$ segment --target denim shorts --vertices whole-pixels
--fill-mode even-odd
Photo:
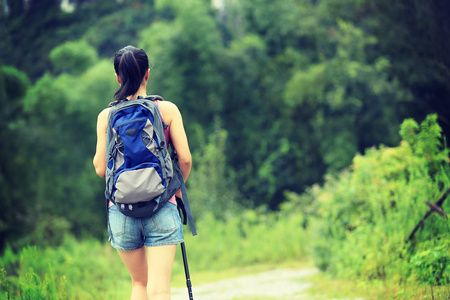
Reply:
[[[108,232],[112,247],[122,251],[129,251],[136,250],[144,246],[149,247],[178,244],[183,242],[183,230],[179,213],[176,206],[172,203],[168,202],[159,210],[153,215],[149,217],[139,218],[135,218],[126,216],[119,211],[115,205],[111,206],[108,210]]]

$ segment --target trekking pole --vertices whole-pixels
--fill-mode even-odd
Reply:
[[[189,296],[189,300],[193,300],[192,287],[190,279],[190,277],[188,265],[186,253],[185,244],[186,243],[182,242],[181,245],[182,254],[185,272],[186,282],[187,287]]]
[[[183,261],[185,273],[187,287],[189,296],[189,300],[193,300],[192,287],[189,270],[187,258],[185,245],[184,241],[180,244],[181,248]],[[184,220],[183,224],[186,224],[186,211],[184,205],[184,204],[181,199],[182,198],[176,197],[178,211],[180,215],[180,218],[184,216]]]

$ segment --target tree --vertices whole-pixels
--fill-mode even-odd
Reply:
[[[450,133],[450,108],[448,104],[450,97],[450,59],[448,55],[450,48],[450,41],[447,37],[450,33],[450,20],[446,17],[450,12],[450,3],[445,0],[434,0],[426,2],[415,0],[396,2],[382,0],[378,1],[367,0],[361,1],[349,1],[328,0],[320,2],[321,7],[327,7],[329,15],[339,17],[354,24],[363,29],[365,33],[377,38],[377,43],[368,49],[367,54],[368,62],[372,63],[381,55],[391,62],[389,73],[390,77],[397,79],[400,86],[411,92],[412,100],[400,115],[404,118],[413,117],[418,121],[423,120],[429,113],[438,113],[439,121],[444,131],[444,135],[448,137]]]
[[[92,65],[98,60],[96,50],[92,47],[85,41],[77,41],[75,42],[67,42],[60,45],[55,48],[51,51],[49,56],[52,61],[55,70],[78,75],[84,72]]]
[[[116,88],[116,84],[112,65],[106,61],[98,61],[80,74],[70,75],[66,73],[56,76],[48,74],[39,79],[29,91],[24,101],[25,111],[27,115],[28,138],[34,146],[33,151],[29,153],[29,160],[37,166],[33,176],[37,178],[32,184],[35,189],[33,200],[36,205],[29,208],[33,211],[37,223],[42,222],[50,218],[64,226],[69,225],[72,233],[78,236],[88,235],[102,237],[104,230],[104,225],[106,214],[102,215],[105,205],[103,192],[104,186],[104,181],[96,176],[92,164],[92,159],[95,150],[96,134],[96,121],[98,113],[108,105]]]
[[[209,8],[202,1],[196,0],[183,1],[183,5],[173,1],[159,3],[158,9],[163,10],[168,8],[173,10],[176,17],[172,20],[159,22],[142,31],[139,45],[148,51],[149,58],[153,66],[149,86],[151,93],[161,94],[164,98],[177,104],[181,110],[188,133],[193,131],[196,123],[206,127],[210,125],[216,115],[220,113],[223,105],[221,95],[223,88],[223,78],[219,72],[216,64],[221,46],[220,36]]]
[[[20,100],[25,94],[30,84],[25,74],[11,67],[0,66],[0,100],[2,108],[0,118],[0,125],[2,129],[0,133],[0,138],[3,142],[0,152],[0,197],[0,203],[3,208],[0,213],[0,249],[3,249],[6,240],[24,233],[27,227],[27,221],[28,209],[32,202],[33,189],[28,183],[34,180],[33,174],[34,166],[29,160],[27,155],[31,149],[31,145],[24,134],[27,129],[24,125],[24,118],[21,105]],[[25,226],[16,226],[20,224]]]

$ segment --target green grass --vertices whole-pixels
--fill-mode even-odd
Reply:
[[[432,286],[417,284],[417,282],[407,282],[403,284],[396,284],[380,280],[372,281],[346,280],[341,279],[331,278],[325,274],[321,273],[310,277],[309,279],[313,284],[311,288],[307,291],[311,298],[315,300],[344,299],[353,299],[362,298],[365,300],[413,300],[417,299],[426,300],[439,300],[450,299],[450,286]]]
[[[6,252],[2,259],[2,267],[5,272],[1,273],[0,280],[2,287],[15,287],[15,290],[9,290],[11,299],[40,299],[44,296],[48,299],[128,299],[131,292],[131,281],[128,273],[116,252],[107,244],[94,241],[87,241],[79,243],[72,239],[68,239],[63,246],[57,249],[50,249],[26,248],[16,255]],[[313,284],[306,292],[311,300],[348,299],[364,298],[364,300],[402,299],[450,299],[450,288],[446,286],[433,286],[419,285],[415,282],[405,282],[402,286],[383,281],[362,281],[337,279],[321,273],[304,279]],[[217,265],[211,268],[205,268],[194,260],[189,263],[191,278],[194,290],[197,286],[222,280],[255,274],[275,269],[291,268],[300,269],[305,269],[313,267],[312,262],[291,259],[280,262],[272,262],[251,264],[246,266],[226,267]],[[185,279],[182,259],[178,248],[173,272],[172,287],[185,287]],[[245,300],[275,300],[272,297],[245,297]],[[4,291],[0,298],[8,299]],[[244,300],[236,298],[233,300]]]
[[[131,292],[131,281],[128,273],[116,251],[107,243],[92,239],[79,241],[67,234],[61,246],[43,248],[32,246],[25,247],[16,252],[8,248],[0,259],[0,298],[25,299],[127,299]],[[260,214],[253,211],[247,211],[226,221],[207,217],[198,221],[199,236],[193,237],[186,233],[185,237],[192,282],[198,284],[259,272],[267,268],[260,264],[283,265],[283,261],[294,261],[305,256],[306,248],[301,216],[279,216],[275,214]],[[184,270],[179,246],[174,264],[172,287],[185,287]]]

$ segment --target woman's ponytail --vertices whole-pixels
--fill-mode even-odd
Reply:
[[[122,100],[131,95],[135,95],[139,88],[149,66],[148,62],[148,58],[144,50],[132,46],[128,46],[116,52],[114,59],[114,66],[116,74],[120,77],[121,87],[115,92],[114,99],[118,100]]]

